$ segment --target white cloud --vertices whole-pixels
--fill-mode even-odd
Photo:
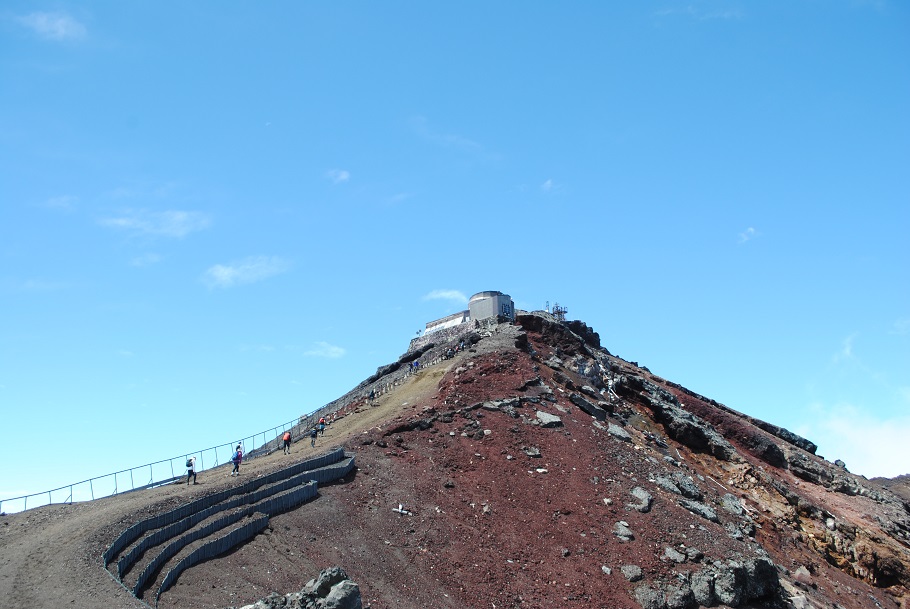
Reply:
[[[61,41],[66,40],[76,40],[84,38],[87,33],[86,27],[68,14],[57,12],[36,12],[18,18],[17,21],[45,39]]]
[[[899,335],[905,335],[910,334],[910,318],[904,318],[896,320],[894,323],[892,331],[889,333]]]
[[[758,235],[757,231],[752,227],[748,227],[745,231],[741,232],[738,237],[738,243],[743,244],[749,241]]]
[[[684,7],[674,8],[668,8],[656,11],[654,14],[659,17],[671,17],[677,15],[682,15],[703,21],[710,20],[738,20],[744,18],[744,12],[738,9],[722,8],[714,10],[705,7],[703,2],[701,7],[694,3],[690,3]]]
[[[344,348],[333,345],[323,341],[315,343],[313,349],[304,352],[304,355],[309,356],[320,357],[332,359],[342,358],[346,352]]]
[[[326,177],[330,180],[335,184],[338,184],[346,182],[350,179],[351,175],[349,171],[345,170],[334,169],[327,172]]]
[[[211,288],[227,288],[257,282],[285,272],[289,270],[290,264],[281,258],[275,257],[258,256],[246,258],[240,261],[225,265],[219,264],[212,266],[204,273],[203,282]]]
[[[878,418],[871,413],[850,405],[845,405],[829,409],[815,404],[813,408],[813,423],[803,434],[818,445],[818,453],[830,461],[840,459],[844,461],[851,472],[871,477],[881,476],[892,477],[910,473],[910,443],[905,442],[910,430],[910,417]]]
[[[52,197],[43,202],[40,206],[50,209],[56,209],[68,211],[73,209],[79,198],[71,195],[62,195],[60,196]]]
[[[422,300],[448,300],[460,303],[468,303],[468,298],[463,293],[457,290],[452,290],[436,289],[423,296]]]
[[[53,292],[70,289],[73,285],[69,282],[61,281],[51,281],[40,279],[29,279],[17,286],[16,291],[25,292]]]
[[[136,267],[145,267],[150,266],[159,262],[163,259],[159,254],[153,253],[147,253],[140,256],[135,257],[131,259],[130,264]]]
[[[387,202],[393,204],[400,203],[412,198],[413,194],[406,192],[402,192],[388,197]]]
[[[854,358],[853,347],[853,343],[858,335],[855,333],[847,337],[842,342],[841,347],[832,357],[832,359],[835,363]]]
[[[263,345],[243,345],[239,348],[241,352],[256,352],[271,353],[276,351],[275,346],[262,344]]]
[[[554,190],[557,186],[552,179],[548,179],[542,183],[540,187],[542,191],[547,192]]]
[[[470,154],[483,160],[496,161],[500,159],[500,155],[488,151],[485,146],[471,139],[457,134],[441,132],[430,126],[428,119],[422,116],[411,117],[410,123],[413,130],[422,139],[444,148],[457,150]]]
[[[162,212],[150,212],[146,210],[129,210],[118,216],[99,219],[101,225],[110,228],[127,231],[132,233],[177,238],[182,238],[193,232],[203,230],[211,224],[211,219],[209,215],[201,212],[174,210],[170,210]]]

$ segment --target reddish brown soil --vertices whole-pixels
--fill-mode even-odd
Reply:
[[[420,373],[372,406],[365,405],[330,426],[320,443],[327,447],[340,444],[356,455],[358,470],[343,481],[321,488],[319,498],[291,512],[274,517],[264,533],[230,553],[186,571],[159,604],[165,608],[240,607],[269,594],[295,591],[327,565],[341,565],[361,588],[365,604],[375,609],[484,608],[638,608],[620,566],[640,565],[646,582],[673,580],[674,574],[697,570],[710,561],[755,556],[763,546],[779,567],[789,595],[804,595],[822,607],[835,601],[845,609],[903,607],[903,588],[877,589],[830,564],[811,544],[810,532],[791,505],[761,481],[763,476],[785,481],[839,517],[874,524],[875,505],[868,499],[838,495],[802,482],[746,454],[742,463],[722,463],[670,441],[666,449],[649,440],[647,433],[663,431],[637,403],[616,402],[619,417],[610,419],[632,435],[632,443],[618,441],[570,402],[545,361],[557,351],[564,358],[584,352],[563,334],[528,333],[536,357],[514,346],[515,330],[482,340],[475,349]],[[143,516],[233,483],[232,478],[200,475],[200,487],[173,486],[72,506],[54,506],[4,517],[0,526],[0,607],[141,607],[100,566],[100,552],[119,532]],[[743,498],[759,528],[754,539],[734,540],[722,526],[731,519],[719,509],[720,524],[710,522],[678,506],[677,497],[654,486],[653,475],[676,470],[693,476],[709,504],[728,492]],[[525,381],[538,376],[556,393],[556,403],[525,404],[514,419],[503,412],[469,408],[483,401],[534,394],[534,389],[520,390]],[[313,454],[303,441],[289,458],[278,452],[245,465],[246,480]],[[673,563],[661,558],[667,546],[699,548],[706,555],[702,563]],[[631,510],[631,488],[642,485],[655,496],[653,509],[646,514]],[[564,427],[546,429],[528,423],[536,417],[533,407],[561,417]],[[611,532],[618,521],[627,521],[636,539],[623,543]],[[809,581],[794,585],[791,575],[799,566],[809,569]],[[432,425],[422,430],[407,423],[435,416]],[[616,366],[654,378],[616,358]],[[585,381],[563,369],[558,373],[580,385]],[[527,457],[525,447],[538,447],[541,458]],[[665,462],[665,455],[681,462],[681,469]],[[395,513],[400,503],[411,515]],[[477,430],[491,432],[474,440]]]

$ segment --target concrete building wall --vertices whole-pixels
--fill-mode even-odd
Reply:
[[[497,291],[480,292],[471,297],[469,304],[470,320],[476,320],[485,319],[490,317],[501,316],[514,320],[515,316],[514,304],[510,296]]]
[[[469,311],[465,310],[455,314],[450,315],[440,319],[426,323],[425,334],[436,332],[436,331],[452,327],[464,323],[469,320]]]

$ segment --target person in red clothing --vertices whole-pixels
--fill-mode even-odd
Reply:
[[[282,438],[284,450],[284,454],[290,454],[291,450],[290,451],[291,441],[291,433],[286,430]]]

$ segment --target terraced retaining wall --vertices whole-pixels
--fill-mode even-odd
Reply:
[[[139,599],[143,590],[162,568],[182,550],[192,544],[246,519],[250,520],[226,535],[203,544],[183,558],[167,572],[156,593],[156,601],[177,579],[182,572],[192,566],[221,554],[253,537],[267,526],[269,517],[293,509],[318,495],[318,484],[331,482],[347,475],[355,466],[354,457],[345,455],[343,449],[339,448],[324,455],[310,459],[230,489],[212,494],[132,525],[113,541],[101,557],[105,568],[124,550],[149,531],[159,529],[143,539],[117,560],[118,581],[123,585],[123,577],[145,552],[172,539],[145,567],[130,590]],[[242,506],[248,506],[217,519],[193,531],[195,526],[216,514]]]
[[[167,573],[156,595],[156,604],[161,595],[174,584],[181,573],[188,568],[221,554],[241,543],[250,539],[263,530],[268,524],[269,517],[263,514],[244,525],[233,530],[226,535],[201,546],[184,558]]]
[[[181,549],[194,542],[209,536],[216,531],[226,528],[256,513],[261,513],[272,516],[295,507],[317,496],[317,483],[309,480],[305,485],[278,496],[260,505],[252,505],[245,509],[218,519],[200,528],[180,537],[168,545],[158,554],[151,561],[142,572],[132,590],[133,594],[138,597],[145,586],[165,563],[176,555]]]
[[[338,448],[324,455],[304,461],[288,468],[243,484],[235,488],[225,490],[191,502],[169,511],[139,522],[128,528],[115,539],[102,556],[105,569],[117,555],[149,530],[161,528],[178,522],[196,513],[225,501],[233,496],[251,492],[261,487],[305,471],[317,469],[337,462],[344,458],[343,448]]]

